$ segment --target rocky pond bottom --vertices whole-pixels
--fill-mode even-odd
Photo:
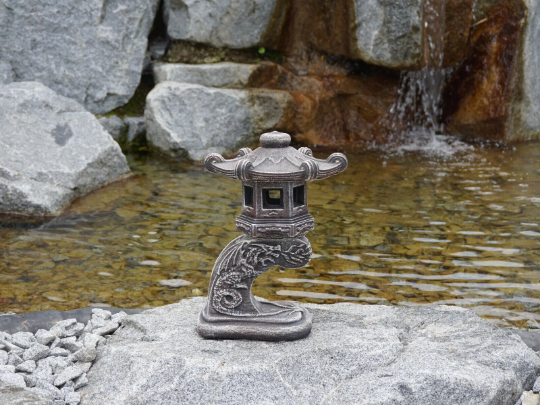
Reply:
[[[535,328],[540,317],[540,221],[540,144],[525,144],[510,148],[477,147],[433,141],[422,145],[409,145],[397,150],[356,153],[345,150],[351,166],[338,177],[307,185],[310,208],[316,223],[315,230],[307,235],[313,247],[314,256],[306,267],[295,270],[274,268],[258,278],[253,293],[270,300],[288,299],[316,303],[352,302],[362,304],[401,305],[455,305],[469,308],[498,325]],[[109,306],[121,308],[148,308],[175,303],[184,298],[206,295],[211,269],[218,255],[228,242],[240,234],[234,227],[234,219],[240,212],[241,188],[237,182],[206,173],[196,164],[168,162],[148,156],[129,156],[127,160],[137,177],[101,189],[79,200],[62,216],[37,228],[0,227],[0,313],[22,313],[57,309],[68,310],[90,306]]]
[[[240,340],[204,340],[196,333],[196,320],[205,303],[205,298],[194,298],[133,315],[115,314],[94,308],[92,319],[85,325],[66,319],[49,330],[41,330],[34,335],[21,333],[3,337],[3,350],[12,359],[16,350],[25,358],[40,357],[17,364],[16,372],[6,369],[11,366],[0,366],[0,388],[0,403],[35,405],[61,404],[104,405],[129,404],[133,405],[220,404],[224,403],[239,404],[353,404],[380,405],[390,404],[471,405],[513,405],[517,403],[538,403],[540,396],[529,392],[540,372],[540,357],[508,329],[498,328],[467,309],[445,306],[416,308],[373,305],[363,306],[347,303],[331,305],[306,304],[313,317],[313,330],[307,338],[291,342],[263,342]],[[21,370],[31,362],[37,363],[37,370]],[[25,381],[33,381],[34,388],[25,388]],[[62,349],[67,355],[58,354]]]

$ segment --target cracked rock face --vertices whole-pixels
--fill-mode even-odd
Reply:
[[[229,403],[256,404],[261,403],[284,404],[409,404],[452,405],[515,404],[524,389],[531,388],[540,369],[540,358],[512,333],[495,327],[468,310],[455,307],[398,307],[349,304],[321,305],[307,305],[314,318],[312,333],[305,339],[293,342],[219,341],[203,340],[195,331],[196,320],[206,300],[202,298],[194,298],[125,318],[121,329],[104,345],[99,347],[97,359],[88,375],[89,383],[81,392],[82,404],[88,405],[110,403],[149,404],[206,404]]]
[[[75,101],[58,95],[52,90],[37,82],[24,82],[0,86],[0,172],[0,213],[17,214],[31,216],[57,216],[74,199],[103,185],[126,176],[130,173],[126,160],[118,145],[103,128],[95,117]]]
[[[82,1],[60,0],[51,1],[35,0],[4,0],[0,9],[0,53],[2,61],[10,64],[14,73],[11,79],[17,81],[39,81],[62,95],[75,99],[93,113],[104,113],[126,103],[132,96],[140,80],[147,44],[147,39],[160,0],[88,0]],[[4,74],[0,65],[0,84]]]

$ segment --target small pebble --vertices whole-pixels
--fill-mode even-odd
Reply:
[[[81,376],[74,380],[74,389],[77,390],[87,385],[88,384],[88,380],[86,374],[87,373],[85,373],[81,375]]]
[[[32,360],[36,361],[45,357],[46,357],[50,354],[50,350],[47,346],[40,344],[36,342],[37,343],[33,343],[31,347],[24,352],[23,356],[23,360]]]
[[[43,329],[39,329],[36,333],[35,335],[36,339],[37,342],[43,345],[47,345],[54,341],[56,337],[55,335],[48,331]]]
[[[21,387],[26,388],[26,383],[22,375],[13,373],[0,373],[0,382],[11,384]]]
[[[31,345],[36,342],[36,339],[32,333],[28,332],[19,332],[12,335],[12,337],[11,342],[15,345],[21,348],[26,349],[30,348]]]
[[[22,363],[23,361],[23,359],[17,354],[12,351],[8,355],[8,359],[7,364],[10,365],[17,366],[17,365]]]
[[[66,357],[70,355],[72,353],[64,348],[56,347],[50,351],[50,356],[57,356]]]
[[[111,321],[104,325],[103,327],[93,330],[92,333],[101,336],[105,335],[109,335],[111,334],[118,329],[119,325],[117,322],[113,322]]]
[[[170,287],[175,288],[177,288],[187,286],[192,284],[193,283],[186,280],[176,279],[169,279],[167,280],[159,280],[159,284]]]
[[[71,392],[67,394],[66,395],[64,400],[66,404],[71,405],[76,405],[80,403],[81,397],[79,393],[75,392]]]
[[[26,386],[30,388],[35,386],[37,382],[37,377],[31,374],[23,374],[25,373],[21,374],[25,381],[26,385]]]
[[[0,365],[4,365],[7,364],[8,360],[8,353],[6,351],[0,350]]]
[[[92,311],[92,317],[96,316],[105,320],[109,320],[111,317],[111,312],[109,311],[104,310],[100,308],[93,308]]]
[[[59,346],[68,350],[72,353],[74,353],[81,349],[83,347],[82,343],[78,342],[76,338],[74,337],[68,337],[70,338],[65,338],[60,340]]]
[[[87,333],[83,338],[83,346],[89,349],[95,349],[100,341],[104,341],[104,338],[98,335],[91,333]]]
[[[15,367],[15,371],[20,372],[24,372],[30,374],[34,372],[36,370],[37,366],[35,361],[31,360],[27,360],[20,364]]]
[[[74,353],[73,358],[75,361],[88,362],[95,360],[97,353],[96,349],[92,348],[84,348]]]
[[[3,365],[1,366],[0,367],[0,373],[14,373],[15,371],[15,366],[11,365]]]

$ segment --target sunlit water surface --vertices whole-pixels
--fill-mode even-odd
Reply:
[[[540,320],[540,144],[526,144],[505,150],[453,144],[451,152],[439,143],[445,139],[422,145],[411,145],[389,152],[348,153],[350,166],[342,175],[308,184],[308,200],[317,228],[308,234],[314,253],[309,266],[295,270],[274,268],[258,278],[254,287],[255,294],[271,300],[286,299],[320,303],[348,302],[389,305],[426,305],[443,304],[467,307],[501,325],[525,326],[530,319]],[[213,263],[220,252],[238,234],[233,221],[240,211],[241,182],[206,173],[197,165],[167,162],[151,157],[129,157],[129,161],[136,178],[108,186],[76,202],[65,215],[38,228],[30,229],[0,228],[0,313],[76,308],[91,305],[107,305],[130,308],[146,308],[172,303],[191,296],[205,295]]]

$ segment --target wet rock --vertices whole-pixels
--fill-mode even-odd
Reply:
[[[355,56],[369,63],[388,67],[405,68],[419,65],[422,54],[422,0],[401,0],[389,2],[382,0],[354,0],[355,17],[355,33],[357,39],[354,52]]]
[[[15,385],[2,383],[0,381],[0,403],[8,405],[54,405],[53,401],[47,398],[45,398],[27,389]]]
[[[10,154],[4,154],[0,166],[0,212],[33,216],[47,216],[58,215],[75,198],[108,183],[129,175],[129,170],[125,158],[118,145],[103,129],[94,116],[73,100],[60,96],[37,82],[15,83],[0,87],[0,125],[3,129],[0,133],[0,150],[9,150]]]
[[[473,138],[493,140],[516,141],[537,138],[540,134],[540,81],[537,74],[540,64],[537,56],[540,52],[537,39],[540,34],[540,15],[538,2],[526,0],[513,2],[500,2],[487,8],[486,17],[480,21],[471,32],[469,52],[459,67],[451,75],[443,97],[445,101],[444,112],[447,132],[461,134]]]
[[[461,62],[466,55],[468,44],[469,36],[473,22],[473,11],[476,0],[446,0],[445,5],[444,49],[443,62],[443,67],[453,66]],[[424,58],[425,56],[427,50],[424,50]]]
[[[285,116],[288,105],[293,99],[288,93],[269,90],[238,90],[210,88],[191,84],[164,82],[156,86],[148,95],[145,114],[147,125],[147,140],[153,147],[170,156],[179,158],[188,156],[194,160],[200,160],[209,152],[229,153],[241,146],[252,144],[260,133],[279,127],[281,119]]]
[[[128,144],[130,143],[137,142],[139,143],[144,141],[146,133],[146,125],[144,117],[128,117],[123,120],[128,129],[127,134],[127,138],[126,140]]]
[[[263,397],[271,403],[316,403],[323,397],[329,403],[346,404],[381,398],[387,403],[400,403],[423,404],[514,404],[520,392],[531,386],[540,370],[540,359],[514,334],[496,327],[467,310],[455,307],[422,307],[368,306],[351,304],[307,305],[314,317],[314,329],[306,339],[293,342],[270,343],[238,340],[234,341],[205,340],[200,338],[192,326],[206,300],[201,297],[158,308],[124,319],[123,327],[103,346],[98,349],[99,355],[89,374],[89,384],[80,391],[85,404],[150,402],[158,396],[174,403],[211,403],[216,396],[223,402],[255,403]],[[135,378],[139,381],[136,388],[130,383]]]
[[[164,0],[164,18],[169,36],[173,39],[209,44],[216,47],[237,48],[249,48],[261,44],[264,40],[264,34],[268,29],[279,2],[275,0],[229,0],[217,2],[210,0]]]
[[[156,83],[168,81],[197,84],[210,87],[239,88],[243,88],[248,85],[250,77],[259,69],[259,65],[253,64],[246,64],[227,62],[197,65],[189,64],[171,64],[161,63],[153,65],[153,75]]]
[[[95,0],[76,2],[66,0],[51,2],[32,0],[21,2],[8,0],[0,13],[1,29],[0,36],[0,52],[3,61],[9,62],[16,73],[16,81],[39,81],[62,95],[78,101],[93,113],[104,113],[124,104],[132,97],[139,83],[147,46],[147,40],[158,5],[158,0],[121,0],[111,3]]]
[[[115,115],[108,117],[103,117],[99,118],[99,122],[103,127],[111,136],[111,137],[117,141],[119,141],[123,132],[125,126],[124,122],[120,118]]]

